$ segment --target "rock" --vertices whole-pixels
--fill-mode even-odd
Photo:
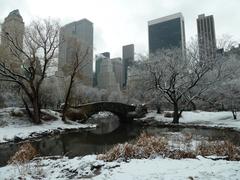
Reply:
[[[17,136],[14,136],[14,140],[13,138],[14,142],[17,142],[15,143],[22,141],[23,139]]]
[[[173,112],[167,112],[169,111],[165,112],[164,113],[164,117],[171,118],[173,117]]]

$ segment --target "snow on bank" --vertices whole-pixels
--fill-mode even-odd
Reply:
[[[23,116],[17,117],[11,115],[11,112],[18,113],[19,115],[19,109],[13,108],[3,108],[5,109],[0,109],[0,143],[10,141],[17,137],[24,139],[28,138],[32,133],[38,134],[43,133],[49,133],[55,130],[59,130],[60,131],[66,129],[74,129],[87,128],[91,128],[96,127],[96,125],[88,124],[81,124],[74,122],[68,123],[70,124],[65,124],[60,118],[58,113],[53,111],[48,110],[44,110],[45,114],[46,112],[57,119],[53,121],[43,121],[43,123],[39,125],[36,125],[30,122],[27,118]]]
[[[16,166],[10,165],[0,168],[0,177],[4,179],[17,179],[21,176],[27,179],[31,179],[35,178],[52,180],[55,179],[80,179],[80,178],[96,180],[120,180],[124,179],[129,180],[137,180],[172,179],[178,180],[179,179],[214,179],[223,180],[227,179],[230,180],[232,179],[237,180],[240,176],[240,163],[236,161],[231,161],[219,160],[215,161],[198,156],[198,159],[188,159],[176,160],[158,157],[154,159],[134,159],[127,162],[104,162],[96,159],[95,154],[82,157],[76,157],[72,159],[65,157],[55,160],[46,159],[44,160],[36,160],[24,166]]]
[[[223,111],[225,112],[215,112],[197,111],[186,111],[182,113],[182,116],[179,121],[181,123],[192,124],[204,126],[217,127],[226,127],[233,128],[239,131],[240,131],[240,117],[239,119],[240,113],[238,113],[238,119],[234,120],[231,112]],[[154,118],[154,120],[168,123],[172,122],[172,118],[167,118],[162,115],[164,114],[158,114],[155,112],[151,112],[147,114],[145,118],[142,118],[142,120],[146,120],[149,118]]]

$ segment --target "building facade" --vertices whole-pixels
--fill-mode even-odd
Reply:
[[[184,18],[182,14],[183,13],[178,13],[164,17],[152,20],[148,22],[148,29],[149,49],[149,54],[154,54],[163,49],[180,48],[182,51],[184,55],[185,53],[185,46],[186,48],[185,41],[185,35]]]
[[[83,19],[78,21],[70,23],[60,28],[60,36],[59,57],[58,70],[59,72],[63,72],[64,76],[68,76],[68,74],[66,70],[69,64],[73,63],[74,59],[74,55],[76,52],[79,53],[79,57],[82,58],[81,63],[81,68],[79,68],[78,76],[77,76],[79,81],[88,86],[92,86],[93,84],[93,23],[86,19]],[[62,73],[57,73],[60,74]]]
[[[122,70],[122,87],[126,87],[127,86],[128,78],[128,67],[132,65],[133,65],[135,52],[134,49],[134,44],[128,44],[130,45],[126,45],[122,47],[122,67],[123,65]]]
[[[213,15],[207,16],[206,16],[203,14],[202,14],[198,16],[197,21],[198,42],[199,46],[199,54],[200,60],[210,60],[215,58],[216,56],[216,49],[217,51],[216,44],[215,27],[214,23],[214,19]]]
[[[103,53],[97,54],[95,57],[95,67],[94,82],[94,87],[97,86],[98,86],[98,78],[100,71],[100,67],[103,60],[110,59],[110,54],[109,52],[105,52]]]
[[[100,65],[100,70],[99,74],[97,78],[98,84],[98,88],[101,89],[105,89],[109,91],[110,92],[116,91],[118,92],[120,91],[120,87],[116,80],[115,73],[113,71],[113,66],[111,60],[107,58],[102,61]]]
[[[15,49],[16,53],[17,51],[17,49],[12,45],[10,43],[4,36],[8,36],[13,39],[15,45],[19,47],[17,48],[23,49],[23,41],[25,28],[22,16],[20,14],[18,9],[9,13],[9,15],[5,18],[1,28],[3,28],[1,30],[3,35],[1,38],[1,45],[2,47],[9,56],[5,56],[8,57],[8,62],[6,62],[7,66],[8,64],[12,70],[15,70],[20,71],[20,67],[22,63],[19,59],[20,58],[13,57],[9,51],[11,46],[11,49]]]
[[[113,68],[113,70],[116,80],[116,81],[119,85],[121,89],[123,84],[122,78],[123,76],[122,77],[123,68],[122,59],[120,58],[112,58],[111,60]]]

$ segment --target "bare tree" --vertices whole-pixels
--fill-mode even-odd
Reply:
[[[149,60],[143,62],[141,66],[141,74],[139,74],[147,87],[151,90],[156,89],[173,107],[173,123],[179,123],[179,119],[183,111],[198,97],[220,79],[230,77],[230,68],[226,66],[225,62],[222,58],[210,59],[199,60],[199,53],[195,48],[188,52],[186,58],[182,53],[181,49],[163,49],[156,54],[152,56],[151,55]],[[221,73],[223,72],[229,72],[229,73]]]
[[[239,104],[240,102],[240,84],[239,79],[235,79],[235,80],[230,81],[222,84],[222,85],[218,90],[217,92],[219,96],[218,97],[218,102],[222,103],[226,109],[230,110],[232,113],[234,119],[237,119],[237,110],[239,110],[240,108]]]
[[[89,61],[88,63],[87,58],[89,57],[90,51],[90,47],[85,46],[85,44],[74,38],[70,38],[68,39],[64,40],[68,42],[70,54],[71,54],[69,61],[69,63],[63,67],[63,70],[66,76],[67,74],[69,77],[64,103],[63,109],[62,112],[62,120],[65,121],[66,119],[66,112],[70,104],[70,99],[73,87],[74,87],[74,83],[77,78],[80,80],[82,79],[82,75],[81,70],[88,65]]]
[[[39,95],[40,87],[43,81],[46,76],[46,72],[48,67],[51,63],[51,61],[55,58],[57,49],[59,45],[59,23],[56,21],[48,19],[32,21],[29,26],[25,29],[24,38],[24,42],[23,46],[13,37],[7,32],[1,32],[4,34],[1,35],[9,44],[8,48],[9,56],[1,56],[0,63],[0,73],[1,77],[0,80],[14,83],[19,85],[23,93],[22,98],[27,111],[32,121],[37,124],[41,123],[40,116],[41,102],[40,104]],[[13,68],[6,63],[10,60],[19,60],[21,66],[17,68]],[[42,67],[39,67],[41,63]]]
[[[237,42],[233,40],[232,36],[227,34],[223,34],[222,36],[218,38],[217,43],[217,48],[220,49],[224,49],[222,50],[227,51],[231,50],[231,48],[235,47],[237,44]]]
[[[238,78],[236,79],[230,80],[219,83],[217,86],[215,86],[204,93],[201,98],[205,104],[210,104],[212,108],[214,108],[218,110],[225,110],[223,111],[229,110],[231,111],[234,119],[237,119],[237,110],[238,112],[240,108],[239,103],[240,105],[240,82]]]

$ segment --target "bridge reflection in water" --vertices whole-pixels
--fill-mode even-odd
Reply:
[[[89,154],[93,154],[100,153],[104,152],[112,147],[113,145],[135,139],[140,133],[141,127],[138,123],[134,122],[128,123],[120,123],[117,116],[108,116],[103,123],[95,130],[79,130],[75,132],[44,137],[31,142],[31,143],[38,151],[40,156],[46,156],[65,155],[69,157],[81,156]],[[6,164],[9,159],[17,150],[20,147],[21,143],[18,144],[12,143],[0,145],[0,166],[6,165]],[[108,124],[107,122],[112,122]]]
[[[114,131],[115,130],[120,126],[119,117],[109,112],[99,112],[99,113],[94,115],[87,120],[86,123],[95,124],[97,124],[97,128],[93,130],[91,130],[92,133],[97,134],[107,134]]]

